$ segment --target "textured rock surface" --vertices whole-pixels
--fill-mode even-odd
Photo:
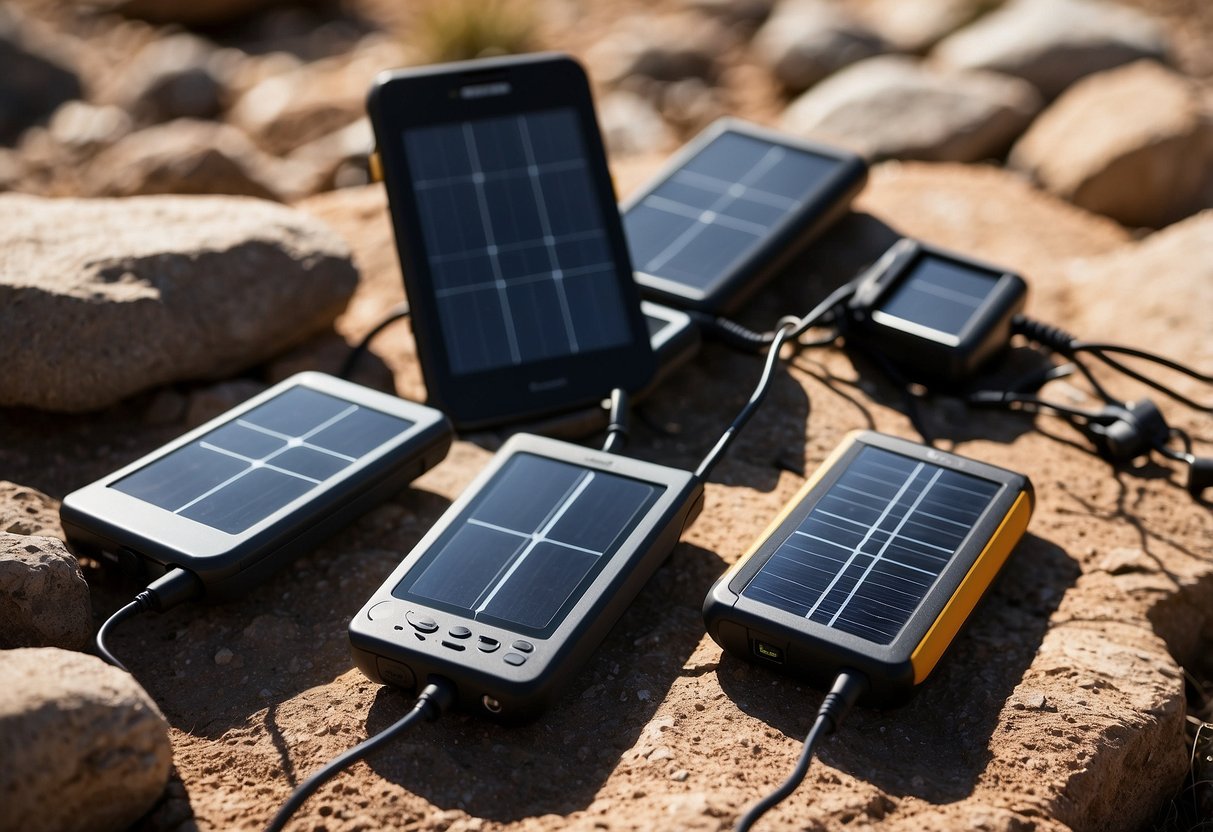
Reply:
[[[883,52],[883,42],[868,28],[838,5],[821,0],[784,0],[755,36],[752,47],[758,59],[769,67],[779,81],[792,92],[801,92],[842,67]]]
[[[943,38],[999,5],[1000,0],[916,0],[912,4],[900,0],[862,0],[857,5],[857,11],[882,38],[898,51],[923,52]]]
[[[975,161],[1001,155],[1028,124],[1041,105],[1035,90],[1021,80],[989,73],[940,74],[904,56],[882,56],[857,63],[827,79],[795,100],[782,115],[782,126],[789,131],[847,145],[874,159],[894,158],[939,161]]]
[[[1128,226],[1162,226],[1200,208],[1213,206],[1213,114],[1205,108],[1199,89],[1189,80],[1153,62],[1144,61],[1089,77],[1071,87],[1037,120],[1013,148],[1008,164],[1029,174],[1046,189],[1089,210],[1115,218]]]
[[[0,532],[0,649],[23,647],[58,647],[77,650],[86,647],[92,631],[92,616],[89,589],[76,559],[58,538]],[[0,511],[6,507],[0,502]]]
[[[107,665],[97,658],[50,647],[0,651],[0,677],[6,680],[0,698],[0,815],[6,828],[38,832],[69,832],[73,830],[123,830],[149,809],[163,791],[169,772],[171,753],[167,725],[152,700],[129,674]]]
[[[618,81],[628,78],[642,78],[668,82],[688,78],[713,78],[718,70],[717,59],[729,44],[728,31],[713,19],[685,14],[669,14],[628,18],[621,22],[621,27],[604,38],[590,50],[586,58],[594,79],[608,81]]]
[[[1169,48],[1162,28],[1147,15],[1111,2],[1095,0],[1010,0],[1004,6],[942,41],[931,56],[943,66],[954,69],[983,69],[1014,75],[1032,83],[1050,100],[1078,78],[1142,58],[1164,59]]]
[[[0,404],[76,411],[102,407],[142,389],[173,380],[221,376],[261,361],[327,326],[343,308],[357,280],[344,243],[312,218],[272,203],[231,197],[151,197],[122,200],[50,200],[7,194],[0,197],[0,351],[8,360],[0,387]]]
[[[36,489],[10,482],[0,481],[0,532],[15,535],[32,535],[64,539],[58,513],[58,502]]]
[[[124,196],[158,194],[227,194],[272,199],[282,199],[277,176],[281,166],[276,160],[263,153],[237,128],[215,122],[181,119],[132,133],[97,155],[90,165],[85,184],[87,194],[99,196]]]
[[[158,122],[181,118],[203,119],[216,116],[224,103],[224,62],[213,46],[197,36],[181,33],[148,43],[119,72],[106,79],[105,87],[98,93],[99,100],[119,106],[143,122]]]

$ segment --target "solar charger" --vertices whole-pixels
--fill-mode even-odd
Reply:
[[[420,689],[429,678],[441,677],[453,684],[460,707],[508,721],[531,717],[543,708],[594,650],[673,547],[702,506],[703,482],[692,473],[536,436],[515,435],[351,620],[349,631],[356,663],[369,678],[407,690]]]
[[[1020,276],[1001,268],[910,239],[901,239],[858,279],[848,310],[851,325],[866,346],[876,349],[917,381],[959,384],[972,378],[979,368],[1009,346],[1014,320],[1026,301],[1027,285]]]
[[[422,369],[430,401],[447,413],[458,428],[476,428],[568,410],[598,401],[614,387],[636,393],[652,379],[654,364],[585,71],[569,56],[545,53],[382,72],[368,99]]]
[[[873,431],[853,433],[823,464],[750,550],[714,585],[705,601],[704,616],[708,632],[728,653],[810,681],[825,690],[843,672],[864,677],[867,687],[859,701],[881,706],[899,704],[927,678],[1026,530],[1033,503],[1031,484],[1023,475]]]
[[[212,599],[239,595],[296,555],[316,547],[323,539],[446,458],[452,430],[441,412],[319,373],[307,372],[295,375],[125,467],[66,496],[60,513],[67,537],[151,578],[178,569],[193,575],[191,586]]]
[[[636,279],[644,296],[670,306],[716,315],[733,310],[777,273],[800,250],[844,214],[867,180],[867,163],[858,155],[841,149],[800,139],[736,119],[722,118],[713,123],[671,158],[646,186],[622,204],[623,220]]]

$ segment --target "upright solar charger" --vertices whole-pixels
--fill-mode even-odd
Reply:
[[[242,594],[291,559],[319,544],[323,539],[445,458],[453,432],[441,412],[319,373],[307,372],[295,375],[129,465],[66,496],[60,511],[67,538],[158,581],[142,603],[132,602],[128,615],[150,606],[157,609],[197,595],[220,600]],[[104,627],[97,645],[108,656],[103,643]]]
[[[711,589],[704,603],[704,621],[710,635],[728,653],[829,690],[795,773],[785,785],[745,814],[736,827],[742,831],[795,789],[807,769],[814,744],[822,734],[832,731],[855,702],[884,707],[903,703],[930,674],[1027,529],[1033,505],[1032,485],[1024,475],[873,431],[850,435],[822,465],[753,546]]]
[[[370,679],[411,691],[435,674],[454,683],[457,704],[467,710],[510,721],[532,717],[545,707],[592,652],[676,543],[702,506],[703,482],[691,473],[534,436],[515,435],[353,618],[349,630],[356,663]]]
[[[675,155],[650,182],[622,204],[623,222],[634,268],[644,296],[666,305],[716,315],[734,310],[818,235],[842,216],[867,180],[867,164],[857,153],[805,140],[730,118],[715,121]]]
[[[573,59],[547,53],[382,72],[367,99],[413,320],[418,355],[431,402],[448,414],[458,428],[474,428],[527,419],[591,404],[616,387],[636,393],[652,379],[654,363],[585,72]]]

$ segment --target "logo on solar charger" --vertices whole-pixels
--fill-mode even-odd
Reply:
[[[533,381],[528,384],[528,388],[530,392],[546,392],[567,386],[568,382],[568,376],[539,381]]]

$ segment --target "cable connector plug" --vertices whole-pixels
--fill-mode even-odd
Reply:
[[[201,596],[204,592],[203,584],[195,574],[185,569],[173,568],[151,584],[136,596],[136,600],[142,608],[162,613],[176,606]]]
[[[1023,315],[1017,315],[1012,318],[1011,327],[1012,334],[1017,334],[1021,335],[1031,342],[1036,343],[1050,350],[1066,355],[1071,354],[1078,339],[1072,334],[1062,328],[1029,318]]]
[[[1171,430],[1158,407],[1152,400],[1144,398],[1136,402],[1107,404],[1100,412],[1100,417],[1089,421],[1083,428],[1100,454],[1111,461],[1119,462],[1131,460],[1165,446],[1171,435]]]

